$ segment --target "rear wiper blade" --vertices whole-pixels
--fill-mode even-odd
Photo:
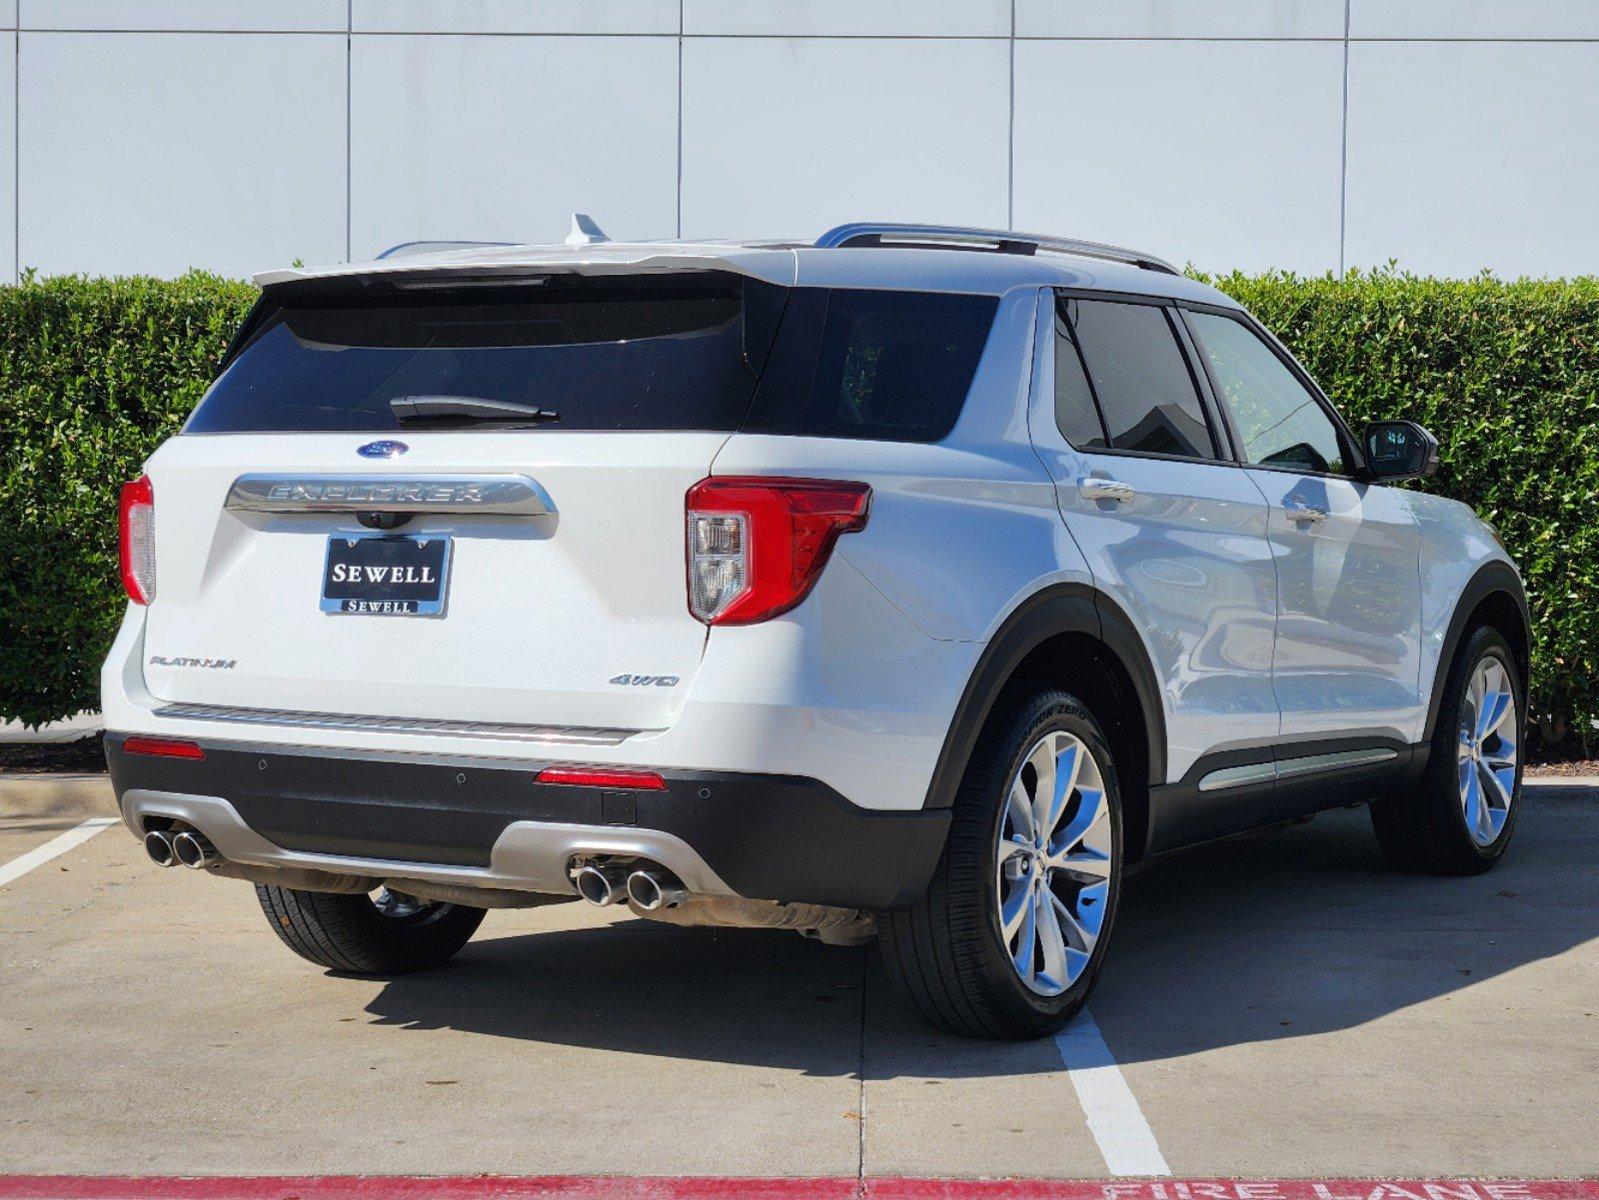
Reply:
[[[443,423],[507,423],[528,424],[559,420],[559,412],[510,402],[477,397],[437,395],[418,395],[393,398],[388,407],[400,423],[436,422]]]

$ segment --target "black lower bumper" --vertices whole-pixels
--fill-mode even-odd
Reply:
[[[949,822],[949,810],[882,812],[859,808],[817,780],[804,777],[663,770],[665,790],[618,790],[534,782],[540,764],[484,766],[481,759],[442,763],[391,756],[330,756],[326,751],[290,753],[202,741],[203,760],[125,754],[122,735],[108,733],[105,743],[110,776],[119,800],[129,788],[225,798],[255,832],[285,850],[427,864],[487,867],[494,842],[512,821],[531,821],[644,828],[670,833],[688,844],[727,885],[745,897],[882,910],[905,906],[922,894],[939,857]]]

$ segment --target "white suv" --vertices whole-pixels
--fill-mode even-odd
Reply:
[[[487,908],[583,899],[667,921],[788,929],[847,945],[877,937],[888,971],[927,1020],[966,1035],[1030,1038],[1059,1028],[1082,1004],[1102,963],[1126,871],[1172,849],[1367,800],[1384,850],[1402,866],[1452,874],[1484,870],[1504,852],[1515,822],[1530,648],[1523,586],[1493,531],[1458,502],[1384,485],[1433,471],[1438,445],[1412,422],[1379,422],[1355,438],[1295,360],[1235,302],[1143,253],[1055,238],[944,227],[851,224],[810,243],[612,244],[583,222],[566,247],[460,247],[336,268],[274,271],[197,411],[122,493],[123,575],[132,602],[103,674],[108,761],[124,818],[155,859],[255,882],[274,931],[302,956],[334,970],[384,975],[439,964],[467,942]]]

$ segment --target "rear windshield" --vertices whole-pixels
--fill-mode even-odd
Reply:
[[[935,442],[947,434],[958,416],[998,306],[996,298],[882,291],[786,289],[727,274],[706,272],[617,278],[569,276],[465,286],[395,280],[319,281],[268,290],[185,429],[191,433],[284,432],[388,432],[423,425],[488,429],[531,425],[550,430],[739,430],[823,436]],[[487,408],[512,404],[535,415],[526,420]]]
[[[394,431],[402,426],[390,402],[422,398],[484,399],[542,410],[548,427],[570,430],[733,430],[747,408],[767,346],[746,344],[746,290],[753,291],[751,333],[782,298],[782,290],[732,276],[689,274],[609,281],[602,277],[553,276],[515,286],[428,288],[386,284],[353,295],[351,285],[290,291],[276,304],[271,292],[186,428],[191,433]],[[763,321],[768,345],[772,320]]]

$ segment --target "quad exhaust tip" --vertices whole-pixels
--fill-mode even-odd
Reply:
[[[678,904],[687,899],[688,893],[682,886],[670,877],[661,875],[649,869],[634,870],[627,878],[626,885],[627,897],[636,907],[644,911],[653,911]]]
[[[171,836],[170,840],[173,853],[179,863],[191,869],[201,869],[220,861],[221,857],[213,845],[203,834],[196,831],[187,830]]]
[[[166,830],[153,830],[145,834],[144,844],[148,857],[159,867],[172,867],[177,860],[171,838]]]

